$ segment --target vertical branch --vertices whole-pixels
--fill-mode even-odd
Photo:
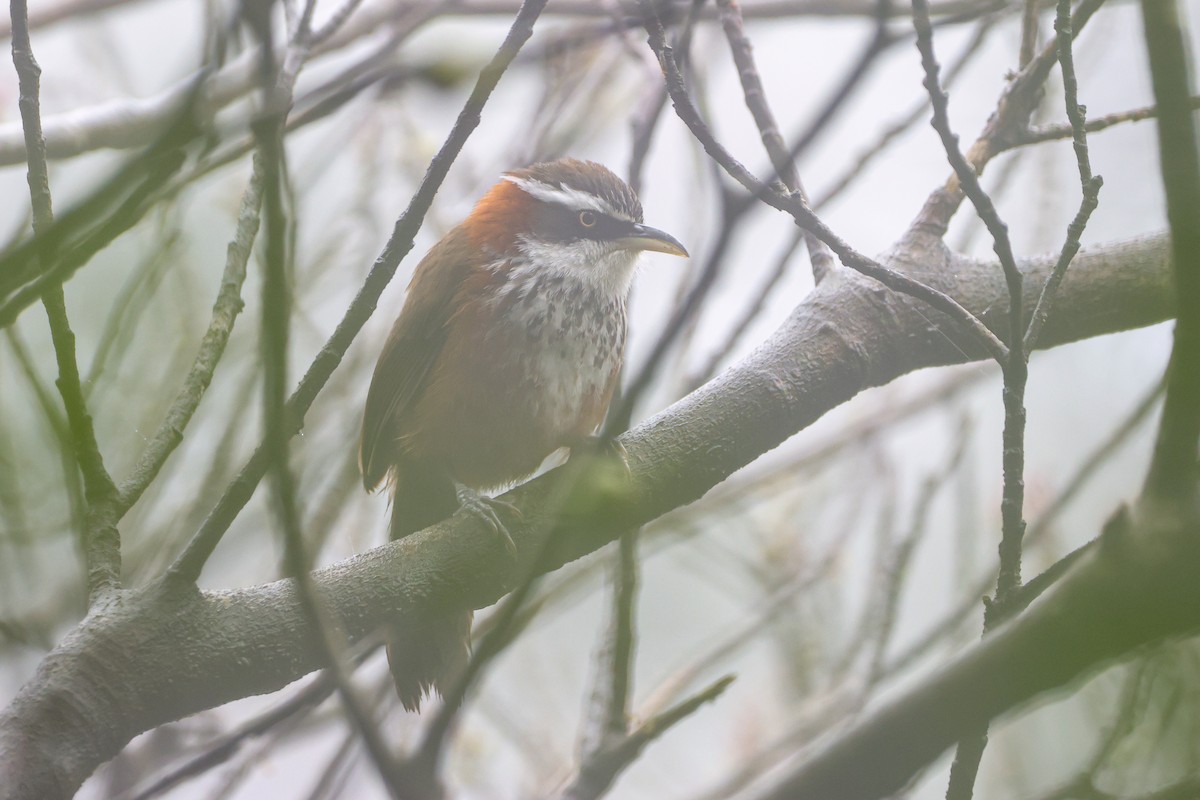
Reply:
[[[629,702],[634,649],[636,640],[634,616],[638,584],[637,546],[638,530],[634,529],[623,534],[619,540],[613,571],[611,618],[596,660],[595,681],[592,701],[581,739],[581,758],[585,763],[626,736],[628,732]]]
[[[322,606],[310,574],[311,562],[304,544],[294,477],[289,466],[289,432],[287,409],[287,366],[291,311],[291,244],[285,207],[287,173],[283,139],[286,117],[292,102],[292,87],[308,53],[313,0],[309,0],[296,21],[282,65],[276,67],[271,16],[273,2],[267,0],[244,8],[260,41],[264,112],[253,128],[263,167],[264,278],[262,292],[262,334],[264,450],[277,520],[282,534],[286,572],[296,580],[297,596],[305,615],[316,634],[317,643],[354,730],[359,734],[383,783],[394,800],[408,796],[394,759],[370,712],[353,687],[350,676],[352,667],[344,642],[335,635],[334,624]]]
[[[1174,0],[1142,0],[1141,6],[1153,87],[1158,109],[1158,135],[1161,169],[1170,228],[1177,304],[1177,316],[1172,353],[1167,372],[1167,392],[1152,461],[1143,492],[1152,500],[1172,502],[1193,515],[1200,514],[1198,447],[1200,436],[1200,227],[1195,223],[1200,216],[1200,156],[1197,152],[1196,131],[1190,109],[1190,66],[1181,16]]]
[[[1081,236],[1092,213],[1097,208],[1099,192],[1104,180],[1092,174],[1087,142],[1086,108],[1078,102],[1078,88],[1073,59],[1073,29],[1070,11],[1070,0],[1058,0],[1055,27],[1057,33],[1058,55],[1063,77],[1065,106],[1070,125],[1083,196],[1079,210],[1067,229],[1067,236],[1059,257],[1044,285],[1026,330],[1024,349],[1027,354],[1032,352],[1049,313],[1067,267],[1081,246]]]
[[[42,299],[47,314],[59,372],[57,383],[67,416],[75,457],[83,477],[87,509],[84,527],[84,547],[88,564],[88,588],[93,601],[117,586],[120,580],[121,564],[119,534],[105,511],[116,497],[116,487],[105,466],[84,398],[75,352],[75,338],[69,322],[61,282],[46,287]],[[33,54],[28,29],[27,0],[11,0],[10,9],[13,31],[12,54],[19,81],[19,101],[27,155],[29,184],[35,236],[49,237],[54,220],[45,147],[40,116],[40,68]],[[39,250],[44,258],[52,247]]]
[[[999,258],[1008,289],[1009,310],[1008,353],[1000,362],[1003,376],[1002,400],[1004,409],[1002,440],[1003,489],[1001,503],[1002,532],[999,548],[999,569],[994,600],[986,609],[984,624],[985,634],[1001,620],[1005,603],[1021,584],[1021,564],[1025,522],[1023,518],[1024,486],[1024,442],[1026,422],[1024,399],[1028,373],[1027,353],[1024,348],[1023,276],[1016,264],[1007,229],[990,198],[982,187],[975,169],[963,155],[949,123],[948,99],[939,82],[939,68],[934,52],[928,0],[912,0],[917,45],[925,75],[924,84],[932,104],[932,122],[961,187],[992,236],[994,250]],[[952,768],[947,793],[948,800],[966,800],[971,797],[980,761],[987,742],[987,729],[985,725],[961,739]]]
[[[612,618],[596,662],[595,685],[591,706],[584,722],[579,770],[558,796],[563,800],[596,800],[606,794],[625,769],[635,761],[647,744],[706,703],[716,699],[733,680],[730,676],[723,677],[699,693],[633,727],[630,723],[629,699],[636,641],[634,617],[638,583],[637,549],[639,528],[621,535],[615,567],[612,600]]]
[[[914,24],[917,34],[917,44],[925,74],[924,84],[929,94],[933,110],[932,124],[941,139],[948,158],[965,192],[993,238],[994,250],[999,258],[1009,291],[1009,329],[1008,354],[1001,361],[1004,378],[1003,398],[1005,423],[1002,437],[1004,488],[1001,506],[1002,520],[1002,538],[1000,548],[1001,571],[997,584],[997,600],[1001,602],[1006,595],[1020,585],[1021,542],[1025,527],[1022,515],[1024,488],[1023,484],[1025,411],[1023,404],[1027,370],[1027,356],[1023,348],[1024,311],[1023,306],[1023,277],[1016,264],[1006,226],[982,186],[974,169],[959,150],[957,137],[951,130],[948,115],[948,98],[940,86],[938,76],[939,68],[934,54],[928,0],[913,0]]]
[[[1019,68],[1023,69],[1033,60],[1037,45],[1040,4],[1039,0],[1025,0],[1023,5],[1021,29],[1021,37],[1018,61]]]

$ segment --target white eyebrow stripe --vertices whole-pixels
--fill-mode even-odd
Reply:
[[[617,212],[602,199],[592,194],[566,186],[560,187],[547,184],[540,181],[505,174],[504,179],[510,181],[536,199],[565,206],[574,209],[590,209],[606,215],[628,220],[627,215]]]

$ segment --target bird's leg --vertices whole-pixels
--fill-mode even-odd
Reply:
[[[617,460],[623,467],[628,476],[630,473],[628,452],[618,438],[607,438],[594,433],[580,438],[569,446],[573,457],[576,453],[590,454],[602,458]]]
[[[499,512],[510,513],[520,520],[522,515],[519,509],[512,504],[502,500],[484,495],[474,489],[456,481],[455,490],[462,509],[478,518],[497,535],[501,536],[506,549],[512,556],[516,557],[516,547],[511,535],[500,517]]]

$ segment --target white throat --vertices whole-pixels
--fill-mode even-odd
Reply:
[[[556,275],[581,284],[594,291],[614,299],[622,300],[628,295],[636,269],[639,252],[615,247],[611,243],[587,239],[565,242],[548,243],[523,237],[518,242],[518,247],[528,261],[515,268],[512,278],[522,277],[521,273],[536,271],[544,275]]]

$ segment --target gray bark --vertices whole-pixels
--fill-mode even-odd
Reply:
[[[460,515],[422,532],[318,571],[313,577],[325,603],[349,642],[433,609],[489,606],[505,592],[539,552],[538,569],[547,572],[600,547],[631,525],[644,523],[697,498],[732,473],[862,391],[918,369],[979,359],[984,352],[934,311],[855,274],[840,270],[823,281],[795,310],[779,330],[745,360],[623,437],[631,469],[631,485],[586,484],[548,524],[548,505],[563,472],[559,469],[505,496],[524,511],[524,522],[511,530],[522,564],[506,559],[499,539]],[[320,667],[316,637],[300,607],[291,580],[227,592],[206,592],[162,584],[123,593],[85,618],[44,661],[0,718],[0,798],[70,797],[90,773],[144,730],[238,698],[273,691]],[[1084,250],[1070,268],[1040,343],[1045,347],[1159,322],[1172,314],[1168,239],[1161,235]],[[935,237],[918,235],[901,242],[883,262],[950,294],[1003,336],[1006,288],[998,265],[952,255]],[[1053,259],[1024,262],[1029,309]],[[540,550],[548,527],[552,543],[548,553]]]

